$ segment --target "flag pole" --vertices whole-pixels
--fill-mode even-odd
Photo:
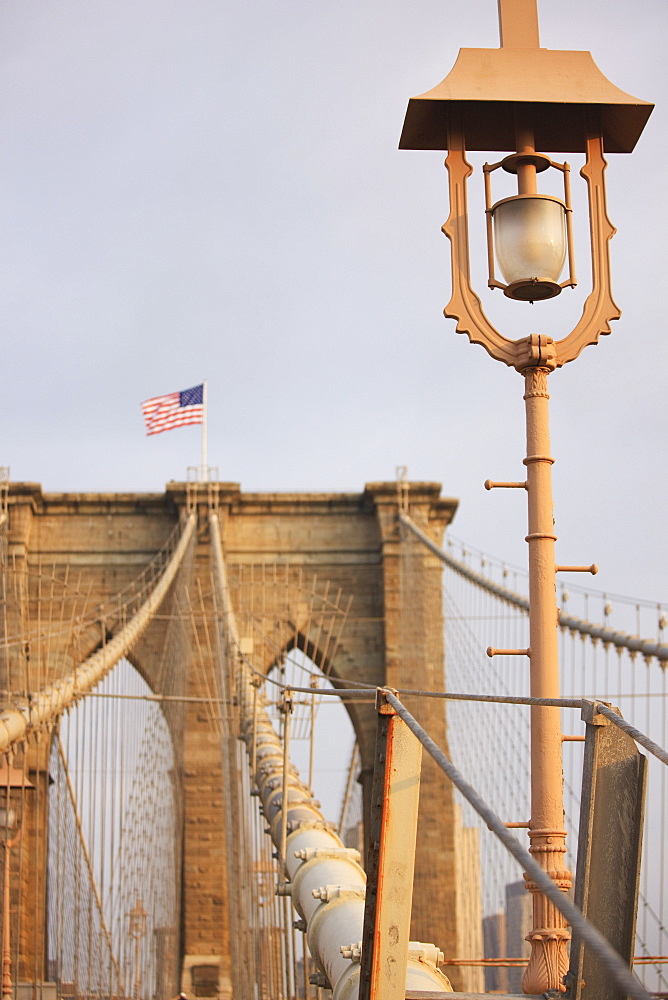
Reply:
[[[202,482],[208,482],[207,447],[207,380],[203,379],[203,386],[202,402],[203,406],[202,433],[202,457],[201,474]]]

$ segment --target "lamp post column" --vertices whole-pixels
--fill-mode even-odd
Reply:
[[[556,698],[560,697],[558,648],[558,612],[556,599],[553,506],[547,380],[550,368],[535,367],[524,369],[527,452],[524,462],[527,468],[530,622],[530,678],[531,696],[537,698]],[[562,890],[567,892],[571,884],[571,873],[565,870],[565,839],[563,804],[562,750],[560,710],[554,707],[531,706],[531,815],[529,827],[530,852]],[[566,991],[562,981],[568,967],[566,947],[570,934],[562,915],[537,889],[534,883],[525,876],[527,889],[533,893],[533,928],[529,935],[531,955],[521,984],[525,993],[543,993],[548,990]]]
[[[22,826],[13,838],[2,840],[4,859],[3,886],[3,922],[2,945],[2,980],[1,995],[4,1000],[13,995],[13,985],[11,975],[11,941],[10,936],[11,902],[10,855],[11,849],[19,843],[22,833]]]

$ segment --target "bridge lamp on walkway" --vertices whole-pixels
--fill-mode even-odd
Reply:
[[[528,656],[532,697],[554,698],[560,695],[555,573],[561,569],[595,571],[595,567],[560,567],[555,564],[547,379],[551,372],[578,357],[584,347],[595,344],[620,314],[611,294],[608,244],[615,231],[606,214],[604,152],[632,152],[653,106],[622,92],[603,76],[588,52],[540,49],[536,0],[499,0],[500,49],[462,49],[450,74],[436,87],[409,102],[399,148],[447,150],[446,166],[449,176],[450,214],[442,229],[451,242],[452,294],[444,315],[457,321],[457,331],[523,376],[527,439],[526,482],[484,484],[524,488],[528,494],[530,642],[528,650],[488,650],[489,655],[506,652]],[[465,150],[504,152],[504,158],[483,167],[487,205],[475,209],[487,218],[488,286],[523,304],[548,300],[575,283],[568,163],[555,162],[548,153],[585,153],[586,161],[580,172],[588,188],[592,283],[580,320],[565,338],[556,342],[542,333],[512,341],[488,321],[470,278],[467,180],[472,172]],[[531,816],[529,822],[530,850],[565,893],[571,885],[571,874],[565,868],[560,709],[544,706],[531,707]],[[525,993],[565,992],[562,980],[568,966],[566,945],[570,935],[562,917],[528,881],[527,888],[533,892],[533,929],[529,936],[532,951],[523,982]],[[496,170],[516,175],[516,194],[494,201],[492,187],[500,177]],[[553,169],[561,173],[563,196],[544,192],[543,181]]]
[[[33,790],[35,786],[29,780],[23,771],[12,766],[6,757],[0,767],[0,843],[3,849],[3,912],[2,949],[2,983],[1,994],[3,998],[13,996],[13,985],[11,975],[11,950],[10,927],[11,912],[10,901],[10,851],[20,842],[23,831],[23,823],[18,819],[22,810],[24,793]]]
[[[127,914],[128,922],[128,935],[135,940],[135,975],[133,995],[134,1000],[140,1000],[142,984],[141,981],[141,940],[145,937],[147,929],[147,919],[148,915],[143,907],[141,898],[137,897],[135,905]]]

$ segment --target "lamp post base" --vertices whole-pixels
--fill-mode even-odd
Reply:
[[[539,892],[535,884],[525,876],[526,887],[533,895],[533,918],[534,928],[526,938],[530,942],[531,950],[529,961],[522,980],[522,989],[525,994],[542,994],[550,990],[563,993],[567,991],[563,981],[568,970],[569,962],[567,947],[571,935],[564,918],[554,905]],[[561,871],[548,870],[547,873],[564,893],[571,887],[571,873],[565,870]]]
[[[554,930],[544,932],[536,931],[527,937],[531,944],[531,954],[528,965],[522,979],[522,989],[525,994],[542,995],[551,990],[563,993],[567,990],[563,980],[568,970],[569,959],[566,949],[566,943],[571,934],[567,931],[561,936]]]

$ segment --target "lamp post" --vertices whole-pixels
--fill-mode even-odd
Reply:
[[[128,920],[128,935],[135,940],[135,975],[133,995],[135,1000],[139,1000],[141,992],[141,974],[140,943],[146,933],[147,927],[147,913],[143,908],[141,899],[138,896],[135,905],[127,914]]]
[[[10,895],[11,886],[10,877],[10,851],[22,840],[23,824],[19,821],[18,810],[22,802],[17,800],[17,793],[22,800],[22,791],[35,788],[23,771],[15,767],[5,758],[0,768],[0,840],[3,850],[3,918],[2,941],[2,983],[1,992],[2,998],[11,997],[13,993],[13,986],[11,974]]]
[[[17,825],[17,818],[14,810],[1,807],[0,812],[0,825],[3,829],[2,843],[4,856],[3,899],[3,929],[2,952],[2,998],[12,996],[13,986],[11,975],[10,905],[10,851],[19,841],[21,837],[21,828],[11,837],[10,831],[15,830]]]
[[[450,214],[442,229],[451,242],[452,295],[444,314],[456,320],[456,331],[523,376],[526,424],[525,483],[485,483],[486,487],[523,487],[528,493],[529,649],[518,651],[488,650],[488,655],[512,651],[528,657],[532,698],[559,697],[558,626],[555,573],[563,569],[595,572],[595,567],[560,567],[555,563],[548,405],[548,375],[611,332],[609,323],[620,316],[610,288],[609,242],[615,231],[606,214],[604,152],[632,152],[653,107],[623,92],[603,76],[588,52],[540,49],[536,0],[499,0],[500,49],[462,49],[453,70],[435,89],[410,100],[399,148],[447,150],[446,166],[449,176]],[[540,333],[515,341],[504,336],[488,321],[470,278],[467,194],[467,180],[472,171],[465,149],[507,152],[501,161],[484,166],[488,253],[488,286],[521,303],[548,300],[576,283],[571,222],[569,166],[552,160],[544,151],[586,153],[581,174],[588,186],[592,285],[577,326],[560,342]],[[566,834],[564,829],[560,715],[558,707],[531,706],[531,815],[529,823],[530,851],[563,892],[570,888],[572,874],[565,869]],[[523,980],[524,993],[565,992],[563,979],[568,967],[566,944],[570,935],[563,918],[527,878],[527,888],[533,893],[533,928],[528,936],[532,951]],[[491,177],[498,168],[517,176],[517,194],[494,203]],[[557,169],[563,177],[563,199],[541,193],[538,182],[547,169]]]

